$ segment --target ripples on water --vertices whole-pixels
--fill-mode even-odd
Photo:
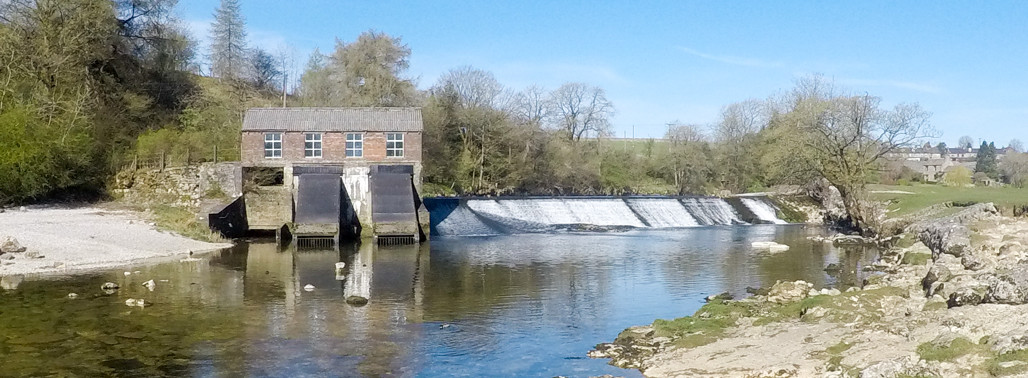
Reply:
[[[853,285],[861,281],[860,268],[875,258],[873,251],[843,250],[804,239],[825,232],[820,227],[757,225],[601,234],[539,234],[511,236],[438,238],[423,246],[374,247],[370,245],[313,251],[282,250],[270,243],[246,243],[195,262],[168,263],[128,269],[140,272],[125,277],[124,270],[46,280],[4,278],[6,290],[0,290],[0,375],[137,375],[348,376],[352,375],[467,376],[639,375],[584,356],[593,345],[610,340],[626,327],[693,313],[707,295],[728,291],[742,297],[747,287],[769,286],[777,280],[805,279],[820,287]],[[751,250],[751,241],[776,240],[793,248],[775,256]],[[103,281],[118,282],[123,288],[109,297],[98,290]],[[370,296],[366,306],[346,305],[344,298],[351,295]],[[124,305],[127,298],[143,298],[154,306],[141,309]],[[835,278],[822,270],[829,263],[841,263],[846,269]],[[336,277],[334,263],[347,261],[347,277]],[[152,293],[140,284],[152,278],[159,282]],[[302,288],[309,283],[317,288],[309,293]],[[69,291],[81,295],[68,300]]]

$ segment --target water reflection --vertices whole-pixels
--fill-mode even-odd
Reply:
[[[754,226],[599,234],[552,234],[466,238],[436,238],[430,245],[378,247],[370,244],[344,246],[338,249],[301,250],[255,241],[200,258],[115,271],[50,280],[4,277],[0,298],[0,375],[192,375],[241,376],[352,375],[450,376],[459,375],[638,375],[583,357],[590,346],[610,339],[627,326],[693,313],[705,295],[728,290],[742,296],[747,286],[769,286],[777,280],[805,279],[819,286],[847,286],[862,281],[861,266],[874,260],[874,251],[844,250],[806,240],[806,236],[825,233],[821,228]],[[755,252],[748,245],[755,240],[776,240],[793,246],[789,252],[772,255]],[[123,287],[112,295],[103,295],[98,287],[107,280]],[[836,277],[822,271],[829,262],[845,267]],[[131,298],[154,304],[148,308],[127,307],[125,301]],[[365,306],[346,303],[351,296],[369,299]],[[152,278],[158,285],[152,293],[141,284]],[[346,263],[342,272],[335,271],[337,262]],[[77,299],[66,298],[69,291],[80,294]]]

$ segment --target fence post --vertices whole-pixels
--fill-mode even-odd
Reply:
[[[216,144],[214,147],[214,157],[213,161],[216,165],[218,162],[218,147]]]
[[[190,166],[191,160],[191,147],[189,146],[187,146],[185,162],[185,166],[187,167]]]
[[[132,170],[134,171],[138,170],[138,153],[134,153],[132,164]]]
[[[162,152],[161,154],[160,165],[160,171],[162,171],[165,169],[166,165],[166,152]]]

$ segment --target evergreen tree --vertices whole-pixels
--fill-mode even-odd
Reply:
[[[998,168],[996,160],[996,152],[994,143],[987,143],[983,141],[976,156],[976,161],[975,172],[981,172],[996,180],[998,177]]]
[[[214,15],[215,19],[210,31],[211,46],[210,55],[212,76],[225,79],[238,79],[242,77],[248,54],[246,39],[245,22],[241,13],[240,5],[238,0],[222,0]]]

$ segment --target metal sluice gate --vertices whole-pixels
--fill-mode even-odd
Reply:
[[[416,244],[417,240],[414,235],[379,235],[376,237],[378,245],[403,245]]]
[[[311,249],[330,248],[334,248],[336,245],[335,239],[332,237],[296,237],[297,248],[302,249]]]

